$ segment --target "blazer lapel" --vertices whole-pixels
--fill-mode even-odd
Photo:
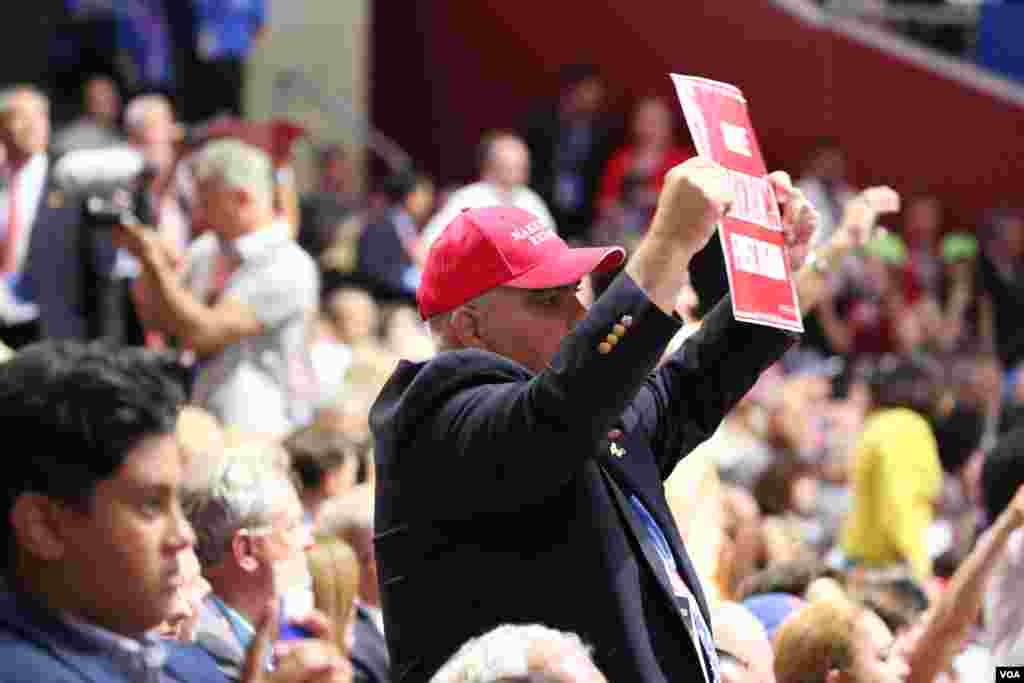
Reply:
[[[67,199],[62,192],[52,184],[52,177],[48,169],[43,191],[34,217],[31,226],[25,259],[23,265],[23,270],[27,272],[29,268],[36,267],[48,268],[52,266],[48,259],[36,256],[40,251],[47,249],[58,240],[64,239],[64,235],[50,234],[53,230],[53,226],[58,225],[59,221],[52,220],[50,214],[60,210]],[[61,205],[54,205],[54,198],[59,198]]]
[[[602,474],[613,496],[626,527],[630,530],[636,541],[647,564],[654,574],[666,600],[672,605],[676,604],[675,596],[665,567],[650,539],[648,531],[637,517],[632,504],[609,469],[618,467],[610,463],[599,465]],[[682,617],[677,609],[672,609],[673,613],[678,614],[680,623],[689,630],[689,626]]]

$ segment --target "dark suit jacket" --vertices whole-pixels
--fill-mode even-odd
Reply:
[[[793,341],[791,335],[735,321],[726,297],[678,352],[654,372],[666,344],[681,324],[659,310],[626,274],[618,278],[565,340],[550,367],[539,375],[496,355],[475,350],[443,353],[425,364],[400,363],[370,413],[377,467],[376,550],[393,679],[405,682],[426,681],[463,642],[502,623],[535,622],[577,633],[595,648],[595,659],[610,681],[698,681],[700,667],[687,628],[675,604],[665,570],[627,496],[637,494],[667,536],[681,574],[710,624],[704,596],[664,497],[663,483],[680,459],[714,432],[724,415]],[[625,314],[633,317],[632,326],[608,354],[599,354],[598,345]],[[608,433],[615,428],[622,432],[613,455]]]
[[[50,614],[26,598],[10,592],[0,593],[0,680],[4,683],[69,683],[74,682],[131,683],[131,678],[115,667],[107,654]],[[225,680],[213,661],[196,647],[168,642],[169,656],[163,670],[171,679],[188,683],[221,683]]]
[[[93,312],[101,256],[96,253],[94,235],[82,228],[81,197],[65,192],[55,184],[49,172],[53,168],[51,163],[44,190],[32,228],[27,255],[23,265],[22,288],[40,309],[40,335],[45,338],[84,339],[91,337],[88,322]]]
[[[378,629],[365,609],[357,604],[354,628],[354,643],[350,656],[356,676],[356,680],[372,683],[389,683],[390,679],[387,645],[383,635]]]
[[[396,224],[396,214],[394,210],[387,210],[364,228],[358,240],[357,275],[359,283],[370,291],[374,298],[383,301],[394,301],[415,304],[415,289],[409,287],[403,280],[404,274],[413,264],[399,236]]]
[[[594,204],[600,181],[605,165],[613,150],[613,138],[605,121],[597,121],[593,127],[589,153],[583,161],[581,169],[584,202],[580,210],[571,214],[561,211],[554,200],[557,180],[556,156],[561,132],[561,118],[556,108],[547,108],[535,112],[527,120],[524,132],[524,139],[530,151],[531,169],[530,185],[544,200],[555,217],[560,233],[566,237],[581,237],[594,220]]]

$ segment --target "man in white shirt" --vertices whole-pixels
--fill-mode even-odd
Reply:
[[[310,357],[310,335],[318,303],[319,283],[315,262],[290,238],[288,228],[274,219],[271,163],[264,151],[232,138],[209,143],[199,151],[195,164],[197,200],[193,222],[211,226],[208,232],[195,240],[187,253],[183,282],[163,239],[154,231],[143,226],[121,226],[115,229],[115,241],[138,259],[142,267],[136,296],[139,313],[149,326],[175,338],[199,358],[192,399],[231,427],[278,437],[308,422],[318,394]]]
[[[520,138],[510,132],[496,131],[485,134],[480,143],[480,180],[457,190],[427,224],[423,231],[421,239],[425,247],[429,247],[456,215],[464,209],[494,206],[512,206],[525,210],[539,218],[554,230],[558,227],[543,199],[526,185],[529,178],[530,161],[529,150]]]

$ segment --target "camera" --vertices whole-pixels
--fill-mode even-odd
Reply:
[[[126,224],[137,224],[154,225],[155,217],[148,194],[147,189],[156,172],[145,166],[142,171],[123,184],[106,193],[89,195],[85,200],[83,207],[83,224],[94,229],[107,229]]]
[[[87,198],[84,205],[85,225],[95,229],[109,229],[119,225],[134,224],[139,222],[130,208],[124,206],[114,199],[95,195]]]

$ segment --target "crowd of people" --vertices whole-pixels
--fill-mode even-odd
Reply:
[[[300,193],[287,159],[231,131],[199,141],[182,136],[179,102],[159,88],[121,100],[120,82],[105,75],[85,80],[81,114],[51,135],[50,98],[30,84],[0,90],[0,430],[25,450],[12,460],[3,500],[6,559],[0,596],[0,680],[465,681],[539,681],[964,682],[992,676],[995,664],[1024,664],[1024,610],[1012,596],[1023,574],[1024,348],[1017,333],[1024,259],[1024,214],[995,211],[984,226],[946,224],[942,198],[850,183],[841,146],[822,140],[803,169],[770,175],[783,215],[806,332],[799,336],[733,320],[715,227],[733,201],[721,168],[696,156],[668,99],[638,100],[624,135],[608,124],[604,80],[592,66],[566,67],[558,100],[536,108],[519,130],[489,130],[480,140],[475,182],[445,188],[415,167],[395,169],[362,194],[344,148],[320,149],[317,186]]]

